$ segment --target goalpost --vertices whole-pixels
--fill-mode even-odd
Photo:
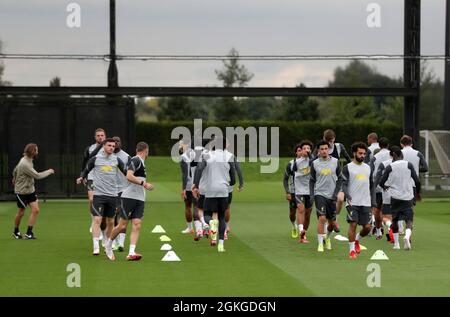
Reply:
[[[425,189],[430,190],[450,190],[450,131],[442,130],[421,130],[420,135],[424,140],[424,147],[423,149],[425,158],[429,165],[429,171],[425,175]]]

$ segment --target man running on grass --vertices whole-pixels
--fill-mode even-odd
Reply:
[[[116,260],[112,248],[112,242],[127,226],[130,220],[132,223],[132,229],[130,237],[130,245],[127,260],[132,261],[137,261],[141,259],[142,255],[135,252],[135,249],[138,241],[142,220],[144,213],[145,202],[146,196],[145,189],[149,190],[153,190],[153,185],[146,181],[146,176],[145,161],[148,156],[149,148],[146,142],[139,142],[136,147],[136,155],[131,160],[127,172],[126,177],[129,183],[122,193],[121,200],[120,219],[118,224],[112,231],[106,246],[106,255],[111,260]]]

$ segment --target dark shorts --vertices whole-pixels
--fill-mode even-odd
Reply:
[[[134,219],[142,219],[144,215],[144,201],[134,199],[126,198],[121,198],[120,218],[127,220]]]
[[[348,223],[352,222],[356,222],[359,225],[365,225],[370,223],[371,222],[372,212],[371,207],[361,206],[348,206],[346,207],[348,212],[347,217],[347,221]]]
[[[289,200],[289,208],[292,209],[296,209],[297,207],[297,205],[295,197],[295,193],[290,193],[291,197],[291,200]]]
[[[324,216],[329,220],[334,221],[336,220],[336,203],[334,200],[328,199],[322,196],[315,196],[315,203],[316,207],[317,217]]]
[[[206,198],[204,205],[204,209],[208,211],[209,212],[225,212],[228,207],[228,197],[209,197],[211,198]]]
[[[393,220],[394,221],[403,220],[407,221],[408,220],[413,220],[413,202],[411,201],[399,200],[392,198],[391,199],[391,212]]]
[[[37,197],[34,191],[33,193],[29,194],[16,194],[17,207],[23,209],[25,209],[27,205],[28,205],[33,202],[37,201]]]
[[[186,199],[184,199],[185,205],[190,206],[193,204],[195,205],[193,206],[197,206],[197,199],[193,196],[192,191],[186,191]]]
[[[230,205],[232,201],[232,199],[233,193],[231,192],[229,192],[228,200],[228,204]]]
[[[392,209],[392,215],[393,221],[397,221],[401,220],[408,221],[413,221],[414,213],[412,208],[408,208],[410,209],[404,209],[400,211],[393,211]]]
[[[383,204],[381,210],[382,210],[382,214],[385,215],[390,215],[392,214],[391,209],[391,205],[389,204]]]
[[[91,207],[91,212],[93,216],[112,218],[115,216],[116,209],[118,202],[118,197],[106,196],[100,196],[94,195],[93,200],[92,209]]]
[[[380,192],[378,193],[377,191],[376,196],[376,207],[377,209],[381,209],[383,204],[383,202],[382,193]]]
[[[306,209],[308,209],[312,207],[312,202],[310,198],[310,195],[295,195],[295,199],[298,206],[298,204],[303,204]]]
[[[200,194],[198,199],[197,202],[197,207],[200,209],[204,209],[205,197],[205,196]]]
[[[87,180],[86,185],[87,191],[93,191],[94,189],[93,180]]]

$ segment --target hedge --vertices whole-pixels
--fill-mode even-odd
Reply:
[[[259,121],[255,122],[249,121],[238,121],[234,122],[203,122],[202,125],[203,130],[210,126],[215,126],[220,128],[225,136],[225,127],[242,127],[245,129],[249,127],[267,127],[269,136],[267,142],[270,151],[270,127],[279,127],[279,144],[280,156],[292,156],[295,144],[304,139],[309,139],[314,143],[322,139],[323,131],[330,128],[334,130],[337,136],[336,142],[343,143],[349,152],[351,144],[356,141],[362,141],[366,142],[368,133],[376,132],[379,137],[383,136],[388,138],[392,144],[398,144],[399,140],[403,133],[402,127],[394,124],[375,124],[368,122],[362,122],[346,124],[334,124],[323,122],[299,122]],[[150,147],[150,154],[158,156],[169,156],[172,147],[177,141],[171,139],[171,132],[176,127],[183,126],[193,131],[194,122],[138,122],[136,125],[136,141],[144,141],[148,143]]]

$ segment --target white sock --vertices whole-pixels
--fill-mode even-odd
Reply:
[[[355,242],[349,242],[350,253],[351,251],[355,251]]]
[[[131,245],[130,243],[129,250],[129,255],[135,255],[135,251],[136,245]]]
[[[404,230],[403,221],[398,221],[398,224],[399,232],[403,232]]]
[[[204,219],[204,216],[202,216],[201,218],[200,216],[200,220],[202,224],[202,225],[206,225],[206,223]]]
[[[294,220],[294,222],[291,221],[293,228],[294,229],[296,229],[296,225]]]
[[[405,239],[408,239],[409,240],[411,236],[412,232],[412,229],[407,228],[405,232]]]
[[[322,234],[318,234],[318,243],[319,245],[323,244],[323,238],[324,238]]]
[[[196,232],[202,231],[202,225],[201,221],[197,220],[195,220],[194,223]]]
[[[324,225],[324,232],[327,232],[328,231],[327,227],[328,229],[328,225],[326,222]]]
[[[304,231],[304,225],[303,224],[299,224],[298,227],[298,229],[300,233]]]
[[[224,245],[224,240],[220,239],[219,240],[219,245]]]
[[[115,240],[108,239],[106,243],[105,242],[105,247],[112,248],[113,243]]]
[[[358,241],[362,238],[361,237],[360,233],[357,233],[355,240]]]
[[[392,224],[393,223],[389,220],[385,222],[387,229],[389,230]]]
[[[226,230],[230,229],[229,228],[229,222],[226,222]]]
[[[399,246],[399,233],[397,232],[398,233],[393,233],[394,238],[394,242],[395,246]]]
[[[126,234],[124,233],[119,233],[118,238],[118,240],[119,246],[124,247],[125,237],[126,239]]]
[[[109,239],[105,236],[104,235],[103,242],[104,246],[107,246],[110,240],[111,239]]]
[[[106,229],[101,231],[103,232],[102,233],[103,239],[106,239],[107,238]]]
[[[187,228],[190,230],[192,230],[193,227],[192,222],[188,222],[190,223],[187,223]]]
[[[93,240],[93,245],[95,249],[99,248],[99,239],[94,237]]]
[[[377,234],[377,236],[381,236],[382,232],[381,233],[381,228],[377,228],[376,230]]]

